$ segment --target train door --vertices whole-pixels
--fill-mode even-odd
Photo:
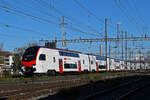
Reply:
[[[99,67],[97,66],[99,66],[97,61],[96,64],[96,72],[100,71],[99,70]]]
[[[59,72],[62,73],[63,73],[63,60],[61,59],[59,59]]]
[[[46,55],[44,54],[40,54],[39,59],[39,65],[38,70],[39,72],[44,73],[44,66],[47,66],[45,65],[46,59]]]
[[[78,61],[78,72],[81,72],[81,63],[82,62]]]
[[[91,66],[90,59],[90,55],[88,55],[89,60],[88,58],[89,62],[89,71],[91,71]]]

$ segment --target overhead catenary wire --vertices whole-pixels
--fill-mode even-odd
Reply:
[[[13,25],[7,24],[0,22],[0,26],[1,25],[8,28],[13,28],[17,29],[28,32],[36,34],[45,35],[47,35],[41,32],[36,31],[34,30],[21,27]]]
[[[96,19],[96,21],[97,19],[99,23],[100,22],[102,24],[106,23],[104,22],[105,21],[101,19],[94,13],[81,4],[78,0],[73,0],[77,5],[86,11],[91,15],[95,17]],[[107,24],[114,29],[116,28],[111,24]]]
[[[41,10],[39,6],[38,5],[38,9],[30,5],[28,5],[24,3],[25,4],[20,4],[23,5],[25,7],[26,7],[30,8],[30,12],[32,8],[33,11],[33,8],[35,13],[35,11],[40,13],[46,15],[55,19],[59,19],[60,18],[52,14],[51,13],[44,10]],[[17,2],[18,4],[17,0],[14,0],[16,4]],[[31,4],[35,3],[31,0],[29,0],[33,3]]]
[[[87,33],[85,32],[84,32],[76,28],[74,28],[70,26],[70,28],[68,25],[68,28],[74,30],[78,32]],[[54,17],[54,18],[58,19],[59,18],[55,16],[50,14],[50,16]],[[49,15],[49,13],[48,12],[44,12],[45,13],[43,14]],[[39,10],[41,11],[42,14],[43,12],[43,11]],[[29,6],[25,5],[28,7],[31,7]],[[32,6],[31,8],[33,8]],[[93,34],[92,33],[92,35],[93,35]]]
[[[136,7],[136,2],[133,0],[126,0],[128,4],[126,5],[127,7],[125,8],[133,9],[134,11],[133,15],[134,13],[134,18],[137,23],[138,21],[138,25],[141,26],[141,31],[143,29],[147,26],[142,17],[137,6]],[[145,30],[143,30],[143,31],[144,31]]]
[[[16,12],[23,15],[36,19],[42,21],[53,24],[56,24],[57,26],[58,23],[45,19],[37,16],[31,15],[33,14],[26,13],[20,10],[13,9],[5,6],[0,6],[9,12],[11,11]]]
[[[78,26],[81,27],[85,27],[83,28],[89,29],[94,32],[99,33],[101,33],[92,27],[88,25],[86,25],[78,21],[70,16],[67,15],[63,12],[53,6],[50,5],[46,2],[42,0],[38,0],[35,2],[37,2],[44,6],[45,7],[49,8],[53,10],[59,14],[63,16],[65,15],[65,19],[66,18],[72,22],[70,23],[73,23]]]
[[[133,0],[126,0],[126,4],[124,5],[128,11],[128,13],[130,13],[130,16],[133,16],[134,15],[134,17],[133,18],[137,21],[141,22],[141,20],[139,19],[139,16],[135,8],[134,5],[132,2],[129,2]],[[134,13],[133,13],[134,10]],[[126,5],[126,6],[125,5]],[[132,11],[132,12],[131,12]]]
[[[144,22],[143,16],[142,18],[139,10],[136,4],[135,0],[130,0],[132,3],[134,7],[137,14],[137,15],[143,24],[144,25],[146,25],[145,20]]]
[[[133,17],[129,14],[127,8],[126,10],[126,6],[125,8],[120,2],[121,1],[116,0],[113,0],[117,6],[127,19],[130,23],[135,25],[135,28],[141,32],[141,28],[135,18]]]
[[[60,24],[53,21],[48,20],[44,18],[39,17],[26,13],[22,11],[10,8],[6,7],[7,6],[3,6],[1,7],[5,10],[7,10],[7,12],[14,11],[12,12],[16,12],[23,15],[30,17],[39,21],[40,21],[50,24],[54,24],[60,27]],[[79,29],[67,26],[68,28],[69,29],[74,30],[74,31],[82,33],[88,35],[95,35],[95,34],[82,31]]]
[[[12,4],[11,7],[13,7],[13,9],[12,8],[9,8],[5,6],[2,6],[2,8],[4,8],[7,9],[7,11],[5,11],[10,13],[15,13],[16,11],[17,13],[22,13],[24,15],[32,18],[31,19],[39,22],[39,21],[41,22],[41,19],[43,21],[44,20],[44,21],[49,21],[39,17],[41,17],[33,16],[33,15],[24,12],[24,11],[20,11],[16,9],[16,7],[13,7]],[[72,26],[70,27],[68,26],[68,29],[70,29],[77,32],[82,32],[84,34],[87,33],[87,35],[93,35],[92,33],[88,33],[88,32],[81,31],[80,29],[74,28]],[[58,25],[58,23],[55,23],[51,21],[52,24]],[[10,11],[8,11],[8,9],[14,11],[14,12],[10,12]],[[9,4],[10,5],[10,4]],[[40,20],[39,20],[40,19]],[[95,34],[94,35],[95,35]]]
[[[100,22],[101,22],[102,25],[104,22],[105,21],[101,19],[96,15],[89,10],[85,7],[79,2],[76,0],[72,0],[83,9],[89,13],[89,14],[93,16]]]
[[[2,37],[10,38],[14,40],[20,41],[19,39],[24,39],[25,40],[24,38],[26,37],[22,37],[22,35],[15,35],[15,34],[10,34],[10,33],[9,34],[6,34],[6,32],[1,31],[2,29],[0,31],[0,35]],[[27,37],[31,37],[31,36],[27,35]],[[7,33],[9,33],[7,32]],[[18,39],[18,38],[20,38]],[[16,38],[17,38],[17,39]]]

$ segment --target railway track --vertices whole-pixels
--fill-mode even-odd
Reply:
[[[4,84],[0,84],[0,99],[6,99],[10,100],[19,99],[19,100],[22,99],[26,99],[34,97],[36,97],[47,94],[47,95],[51,94],[49,95],[57,93],[60,89],[65,88],[77,87],[80,86],[85,85],[90,83],[90,80],[89,79],[83,80],[80,78],[75,78],[73,79],[68,79],[64,80],[66,79],[60,80],[49,80],[51,81],[45,80],[41,81],[29,82],[24,82],[23,84],[23,82],[15,84],[14,83],[12,84],[8,83]],[[120,77],[122,76],[116,76],[112,77],[113,76],[109,77],[104,77],[108,79]],[[106,80],[103,78],[98,79],[92,80],[93,81]],[[129,74],[128,76],[130,76]]]
[[[136,94],[136,92],[141,90],[141,89],[145,88],[150,85],[150,81],[149,81],[147,82],[146,82],[140,85],[140,86],[133,89],[124,94],[119,96],[117,99],[118,100],[125,100],[129,97],[135,94]]]
[[[20,84],[24,84],[25,82],[33,84],[31,83],[38,83],[42,82],[40,83],[46,82],[50,83],[51,81],[51,83],[56,82],[68,81],[72,80],[70,81],[78,80],[87,79],[87,77],[78,75],[77,76],[73,75],[71,76],[67,77],[69,76],[58,78],[54,76],[52,77],[54,78],[41,79],[33,78],[33,79],[21,81],[22,80],[18,81],[20,80],[13,82],[0,82],[0,85],[11,85],[15,84],[13,85]],[[100,79],[104,80],[105,79],[110,79],[120,77],[125,77],[132,76],[141,75],[141,73],[130,73],[126,74],[114,75],[109,75],[109,73],[104,74],[106,75],[100,76],[99,75]],[[93,76],[94,78],[94,75]]]
[[[87,96],[81,98],[78,100],[127,100],[126,98],[131,95],[135,93],[137,91],[143,88],[144,87],[148,86],[149,84],[150,86],[150,76],[143,76],[139,79],[138,79],[128,82],[125,83],[112,88],[107,89],[102,91],[99,91]]]
[[[66,81],[59,83],[61,82],[57,83],[59,82],[47,83],[35,83],[31,84],[30,82],[28,85],[28,83],[16,85],[8,86],[7,85],[3,86],[1,84],[0,88],[1,92],[0,90],[0,99],[6,99],[10,100],[14,99],[12,100],[17,99],[27,99],[33,97],[34,97],[45,94],[54,93],[58,91],[59,89],[64,88],[75,87],[86,84],[89,82],[87,81],[82,81],[81,83],[81,80],[75,80],[73,81]]]

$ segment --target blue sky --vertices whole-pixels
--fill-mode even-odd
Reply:
[[[4,44],[4,50],[13,51],[14,48],[21,47],[26,45],[30,42],[39,42],[40,39],[49,39],[53,40],[56,36],[58,39],[62,39],[62,28],[60,24],[62,23],[62,16],[65,16],[66,27],[65,30],[67,39],[91,38],[100,38],[104,37],[104,23],[99,20],[105,21],[103,20],[108,17],[108,37],[116,37],[116,23],[121,21],[120,30],[127,31],[129,36],[133,35],[134,36],[141,36],[145,32],[148,36],[149,31],[150,15],[149,11],[149,7],[150,1],[148,0],[1,0],[0,3],[0,42]],[[91,43],[91,47],[89,43],[78,43],[74,44],[67,44],[67,48],[70,49],[85,52],[94,52],[94,53],[99,51],[99,44],[105,44],[103,43]],[[148,46],[149,42],[139,42],[135,45],[143,45]],[[86,10],[80,7],[75,1],[79,2],[83,6],[87,9]],[[12,25],[11,27],[4,26],[5,24]],[[58,47],[61,48],[61,44],[59,42]],[[132,46],[130,41],[127,45]],[[111,43],[112,48],[114,45],[114,43]],[[72,28],[77,28],[74,30],[70,29]],[[88,9],[92,14],[87,11]],[[85,31],[87,33],[81,33]],[[98,34],[97,36],[93,34]],[[96,17],[98,17],[99,21]],[[92,33],[93,35],[89,35]],[[94,14],[95,16],[91,15]]]

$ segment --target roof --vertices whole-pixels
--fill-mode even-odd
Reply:
[[[141,60],[132,60],[129,62],[134,63],[150,63],[150,60],[146,59],[143,61],[144,60],[139,61]]]
[[[43,46],[30,46],[33,47],[43,48],[56,50],[69,52],[74,53],[82,53],[80,52],[71,50],[65,49],[55,48],[51,48]]]
[[[8,56],[13,55],[13,53],[8,51],[0,51],[0,56]]]

